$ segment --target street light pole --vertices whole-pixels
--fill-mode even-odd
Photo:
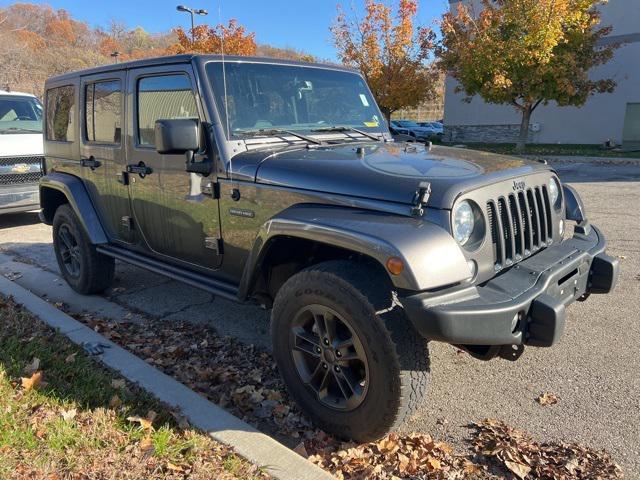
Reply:
[[[195,26],[194,21],[194,15],[200,15],[204,16],[208,14],[207,10],[201,9],[195,9],[181,5],[176,6],[177,11],[189,13],[191,20],[191,34],[192,42],[196,41],[195,40],[194,31]]]

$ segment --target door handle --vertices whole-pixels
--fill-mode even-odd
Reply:
[[[101,162],[100,161],[95,159],[95,157],[91,156],[88,158],[82,158],[80,162],[82,167],[88,167],[92,170],[93,170],[101,166]]]
[[[137,174],[142,178],[149,174],[153,173],[153,169],[145,165],[141,160],[138,164],[130,164],[126,166],[126,170],[128,173]]]

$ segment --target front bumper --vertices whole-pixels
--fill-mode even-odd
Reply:
[[[566,306],[591,293],[608,293],[614,288],[619,272],[618,260],[605,254],[605,238],[598,229],[588,225],[578,226],[573,237],[559,244],[548,248],[514,266],[507,271],[483,284],[466,288],[424,293],[404,297],[400,300],[408,316],[420,334],[427,339],[462,345],[519,345],[550,346],[558,340],[564,330]]]
[[[39,209],[40,205],[39,198],[39,189],[38,184],[28,184],[26,185],[12,185],[0,187],[0,214],[5,213],[13,213]]]

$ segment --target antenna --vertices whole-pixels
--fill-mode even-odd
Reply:
[[[219,0],[218,7],[218,22],[221,27],[221,53],[222,63],[223,83],[224,105],[225,112],[226,134],[227,138],[231,137],[230,136],[230,130],[229,115],[227,93],[226,72],[225,63],[224,44],[224,40],[225,30],[222,21],[221,9],[222,5],[222,0]],[[232,158],[230,158],[229,165],[229,174],[231,183],[233,180],[233,175]]]

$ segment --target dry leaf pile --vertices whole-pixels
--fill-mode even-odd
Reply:
[[[106,337],[203,395],[235,415],[271,433],[293,438],[310,437],[316,434],[309,422],[288,397],[271,355],[251,345],[243,344],[229,337],[220,337],[212,328],[190,324],[157,321],[145,323],[115,323],[85,315],[78,318]]]
[[[546,479],[563,480],[586,479],[616,479],[623,478],[621,470],[613,461],[609,454],[603,451],[598,451],[575,444],[555,443],[540,443],[533,440],[527,433],[510,427],[500,421],[487,419],[482,422],[473,424],[474,434],[473,444],[476,452],[480,455],[496,461],[515,475],[518,479]]]
[[[341,442],[312,427],[288,396],[271,355],[252,345],[245,345],[229,337],[220,337],[212,328],[202,325],[147,320],[142,323],[115,323],[86,315],[80,319],[110,339],[252,424],[283,439],[300,438],[296,451],[340,479],[500,479],[504,478],[561,479],[621,478],[620,470],[606,453],[593,451],[577,445],[537,444],[524,434],[499,422],[488,420],[475,426],[473,442],[477,455],[456,454],[450,445],[434,441],[430,436],[421,434],[399,435],[392,434],[377,442],[359,445]],[[550,393],[542,400],[552,405],[558,399]]]
[[[323,442],[322,438],[306,442],[303,454],[308,449],[319,452],[308,457],[309,460],[330,472],[339,479],[395,479],[399,478],[422,479],[481,479],[492,478],[486,467],[475,464],[463,456],[454,454],[453,448],[446,443],[434,441],[429,435],[413,434],[400,436],[392,433],[379,441],[360,445],[354,444],[343,444],[337,450],[331,440]]]

